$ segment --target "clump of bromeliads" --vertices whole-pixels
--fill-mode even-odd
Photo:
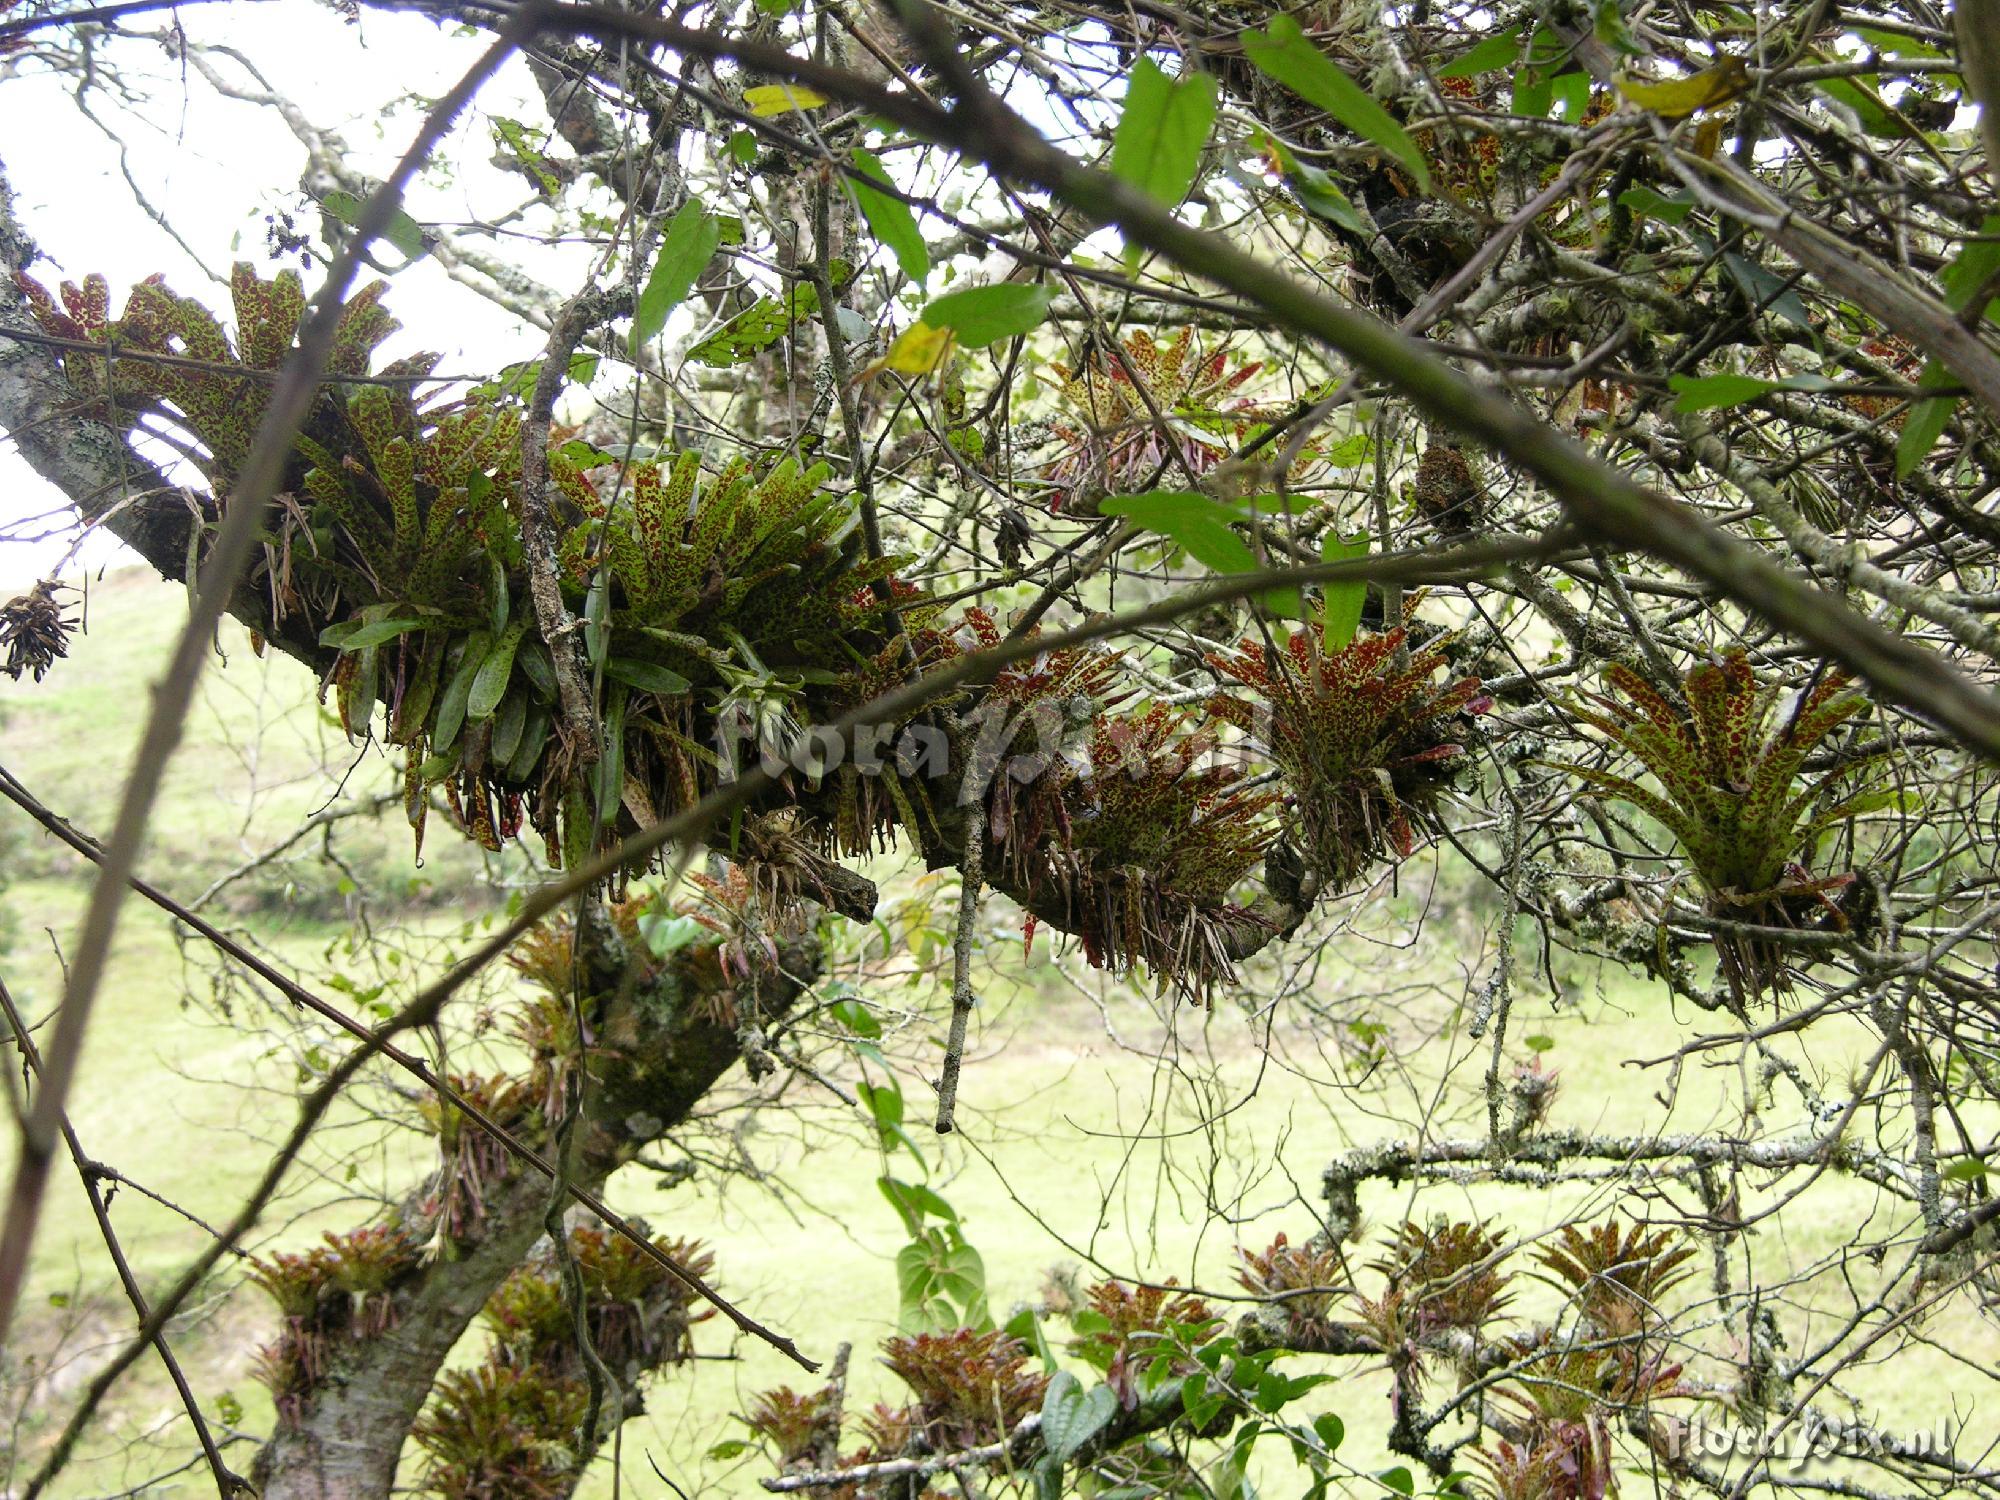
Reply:
[[[654,1370],[693,1358],[691,1326],[713,1314],[695,1310],[691,1291],[662,1261],[662,1257],[706,1278],[714,1259],[695,1242],[651,1240],[652,1253],[625,1236],[583,1225],[569,1231],[566,1258],[546,1244],[490,1296],[483,1314],[493,1339],[481,1364],[441,1375],[430,1405],[411,1429],[425,1460],[423,1488],[448,1500],[568,1494],[606,1432],[643,1409],[639,1381]],[[594,1432],[591,1362],[579,1340],[579,1295],[582,1326],[597,1363],[611,1378],[596,1394]],[[573,1275],[574,1292],[565,1294],[565,1279]]]
[[[502,383],[441,395],[425,385],[436,359],[424,354],[376,367],[375,352],[396,329],[375,284],[342,309],[327,375],[287,461],[252,582],[288,648],[330,657],[327,681],[347,730],[403,750],[407,812],[419,843],[433,802],[487,849],[534,828],[560,867],[688,807],[719,784],[743,750],[778,770],[728,836],[745,888],[713,892],[718,907],[816,900],[854,916],[873,909],[873,888],[831,860],[909,837],[932,863],[955,860],[966,778],[987,819],[986,875],[1040,922],[1077,935],[1090,962],[1119,971],[1138,965],[1198,998],[1286,924],[1238,895],[1272,840],[1275,798],[1208,753],[1253,710],[1227,698],[1194,715],[1125,702],[1114,654],[1056,650],[1004,670],[993,683],[887,728],[933,734],[985,711],[1009,729],[1002,766],[983,766],[980,732],[947,734],[862,775],[850,763],[827,775],[798,750],[832,719],[920,672],[1002,639],[995,622],[976,609],[949,623],[921,590],[894,576],[899,558],[866,556],[855,496],[832,489],[827,466],[682,453],[630,462],[574,437],[545,451],[546,482],[530,484],[524,408]],[[1281,662],[1228,657],[1224,672],[1272,696],[1273,743],[1326,888],[1339,889],[1380,853],[1407,853],[1459,751],[1444,729],[1458,710],[1476,710],[1475,685],[1432,686],[1438,646],[1410,655],[1395,633],[1324,652],[1298,635]],[[223,496],[241,469],[307,303],[298,277],[237,267],[231,279],[236,331],[156,277],[134,288],[117,318],[104,279],[26,292],[45,328],[76,345],[63,355],[66,373],[94,414],[122,429],[168,426]],[[1233,394],[1252,372],[1182,335],[1162,344],[1140,334],[1071,381],[1067,399],[1087,411],[1093,478],[1154,463],[1140,391],[1220,446],[1252,414]],[[529,586],[521,516],[546,512],[563,609],[582,626],[548,645]],[[591,726],[564,709],[562,653],[577,641],[604,690]],[[470,1224],[489,1167],[462,1152],[451,1216]],[[1193,441],[1181,460],[1199,468],[1211,446]]]
[[[1619,697],[1593,695],[1594,707],[1579,707],[1576,715],[1640,762],[1659,789],[1599,767],[1561,766],[1603,795],[1628,803],[1661,825],[1678,842],[1702,890],[1705,913],[1719,924],[1714,941],[1722,973],[1738,1000],[1789,989],[1794,973],[1781,929],[1818,928],[1843,932],[1866,920],[1870,889],[1850,870],[1817,875],[1810,866],[1823,835],[1867,812],[1893,804],[1895,794],[1855,781],[1880,763],[1879,754],[1841,754],[1820,774],[1803,776],[1807,761],[1841,725],[1865,710],[1866,700],[1839,671],[1826,671],[1804,687],[1780,716],[1781,686],[1758,683],[1745,653],[1732,651],[1721,663],[1698,663],[1682,683],[1685,711],[1630,669],[1614,663],[1605,676]]]
[[[326,1232],[322,1244],[299,1252],[280,1251],[252,1262],[250,1278],[276,1302],[281,1319],[278,1337],[258,1350],[255,1375],[272,1393],[280,1425],[297,1424],[316,1388],[339,1371],[342,1351],[348,1344],[377,1338],[397,1326],[400,1317],[395,1289],[419,1263],[420,1247],[399,1225],[383,1224],[344,1233]]]
[[[1376,634],[1361,634],[1335,650],[1314,629],[1297,630],[1279,652],[1246,639],[1235,652],[1209,658],[1215,669],[1256,692],[1259,702],[1222,694],[1211,700],[1211,711],[1243,731],[1260,735],[1287,783],[1305,862],[1318,890],[1336,893],[1348,887],[1377,859],[1407,857],[1421,832],[1435,830],[1444,794],[1466,753],[1457,733],[1462,716],[1483,713],[1490,704],[1477,677],[1466,676],[1439,686],[1435,675],[1447,664],[1446,637],[1411,650],[1403,628]]]
[[[803,705],[808,687],[877,654],[896,631],[895,612],[882,589],[896,559],[863,557],[855,499],[826,490],[827,468],[732,460],[706,476],[696,454],[628,464],[575,439],[549,450],[543,494],[524,496],[521,405],[496,385],[453,397],[419,397],[437,356],[419,355],[371,371],[374,350],[397,329],[375,283],[344,306],[323,384],[289,456],[255,578],[274,630],[292,621],[337,656],[328,678],[349,733],[367,735],[379,709],[384,741],[406,749],[408,809],[419,840],[431,789],[440,790],[463,829],[491,849],[529,824],[544,836],[552,863],[572,863],[600,845],[624,814],[645,822],[683,808],[715,783],[713,717],[731,696],[789,694]],[[306,298],[294,272],[265,281],[240,264],[230,280],[238,328],[233,342],[213,313],[153,278],[135,287],[115,320],[103,277],[61,287],[60,301],[27,277],[21,282],[44,329],[74,343],[116,346],[116,356],[70,350],[64,371],[95,415],[122,428],[170,422],[194,440],[189,454],[223,496],[246,460],[277,369],[294,345]],[[529,499],[549,509],[566,609],[585,620],[589,666],[607,681],[601,761],[593,777],[579,776],[579,747],[565,739],[556,666],[536,626],[517,518]]]

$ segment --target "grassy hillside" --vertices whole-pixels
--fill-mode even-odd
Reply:
[[[1230,1291],[1234,1246],[1311,1233],[1321,1170],[1331,1152],[1403,1134],[1427,1116],[1434,1129],[1481,1133],[1483,1048],[1447,1025],[1465,973],[1483,965],[1447,914],[1407,949],[1347,939],[1283,961],[1309,965],[1310,984],[1276,1016],[1181,1010],[1168,1028],[1150,1002],[1070,961],[1023,970],[1015,920],[996,902],[986,935],[992,970],[954,1140],[937,1179],[986,1258],[995,1309],[1036,1299],[1051,1268],[1164,1277]],[[297,1055],[315,1039],[241,991],[219,1015],[210,965],[185,958],[158,912],[129,903],[76,1099],[75,1122],[88,1150],[202,1220],[226,1219],[290,1117]],[[716,1249],[723,1288],[822,1359],[844,1338],[857,1344],[852,1399],[861,1404],[893,1393],[871,1350],[895,1322],[894,1253],[903,1236],[873,1182],[880,1167],[851,1109],[795,1080],[803,1109],[742,1111],[716,1121],[699,1142],[717,1169],[672,1192],[637,1170],[613,1182],[609,1197],[665,1233],[700,1237]],[[232,627],[166,782],[144,870],[190,900],[325,806],[366,797],[392,780],[379,756],[355,758],[294,663],[258,660]],[[336,869],[310,839],[217,898],[241,930],[324,990],[380,973],[407,987],[499,901],[505,876],[434,827],[428,865],[412,879],[407,832],[394,805],[379,822],[341,826]],[[0,683],[0,762],[86,829],[107,825],[153,677],[182,615],[178,592],[136,573],[107,580],[91,597],[91,631],[41,687]],[[1625,975],[1579,974],[1563,1007],[1531,990],[1516,1005],[1514,1035],[1543,1037],[1563,1079],[1556,1122],[1612,1130],[1733,1128],[1756,1082],[1730,1067],[1636,1070],[1623,1060],[1665,1054],[1697,1023]],[[31,1315],[12,1357],[40,1359],[25,1413],[24,1452],[33,1455],[58,1410],[126,1327],[74,1178],[58,1177],[35,1267]],[[689,1493],[754,1494],[755,1461],[707,1458],[753,1391],[803,1375],[710,1321],[697,1337],[707,1359],[660,1382],[625,1440],[626,1479],[655,1493],[649,1458]],[[10,989],[34,1017],[48,1014],[87,888],[83,865],[0,805],[12,855]],[[137,1368],[63,1484],[64,1494],[111,1495],[193,1451],[164,1382],[149,1362]],[[178,1340],[207,1409],[240,1432],[260,1432],[269,1414],[250,1362],[271,1321],[261,1297],[217,1287]],[[1526,1187],[1378,1189],[1363,1204],[1378,1231],[1408,1214],[1487,1213],[1526,1233],[1568,1207],[1603,1215],[1617,1200],[1615,1189],[1577,1187],[1555,1200]],[[407,1178],[417,1160],[394,1149],[367,1155],[355,1184],[327,1156],[304,1165],[258,1243],[293,1243],[358,1216],[355,1187]],[[1828,1177],[1801,1211],[1767,1222],[1753,1248],[1806,1266],[1831,1258],[1880,1207],[1864,1186]],[[114,1212],[142,1278],[157,1284],[197,1250],[202,1229],[128,1190]],[[1951,1363],[1920,1351],[1858,1375],[1854,1393],[1911,1425],[1928,1420]],[[1368,1370],[1320,1392],[1355,1436],[1345,1456],[1365,1467],[1386,1416],[1384,1383]],[[1836,1084],[1866,1041],[1820,1031],[1809,1058],[1777,1038],[1809,1072]],[[1823,1333],[1837,1277],[1831,1273],[1785,1313],[1794,1343]],[[872,999],[938,1012],[937,987],[893,978],[901,954],[879,965]],[[1436,1037],[1372,1068],[1328,1039],[1365,1044],[1375,1027],[1402,1044],[1429,1028]],[[954,892],[934,880],[891,887],[947,909]],[[1760,1108],[1773,1135],[1796,1127],[1782,1095]],[[1553,1295],[1523,1280],[1522,1307],[1553,1311]],[[347,908],[366,896],[371,925],[357,939]],[[928,1106],[924,1080],[907,1078],[912,1111]],[[338,1126],[366,1129],[358,1105]]]

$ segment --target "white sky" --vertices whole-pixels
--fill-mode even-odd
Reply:
[[[34,272],[53,291],[58,281],[99,270],[109,278],[116,309],[129,285],[159,271],[182,294],[197,296],[230,322],[227,288],[209,278],[248,258],[267,277],[280,265],[267,256],[265,213],[287,209],[304,232],[316,232],[318,219],[297,188],[306,152],[270,109],[218,97],[200,76],[144,42],[118,42],[108,58],[128,79],[140,77],[151,98],[131,111],[100,90],[89,96],[93,113],[127,138],[132,174],[199,257],[192,260],[142,212],[121,172],[118,148],[77,110],[70,81],[31,71],[0,75],[0,137],[20,216],[46,257]],[[483,49],[486,37],[457,37],[418,17],[365,11],[352,26],[320,6],[232,4],[189,7],[178,14],[190,38],[235,46],[317,126],[339,131],[357,168],[379,178],[404,150],[421,111],[406,95],[443,93]],[[446,356],[440,370],[489,372],[538,353],[543,336],[423,262],[394,277],[387,305],[404,326],[387,355],[435,349]],[[439,154],[463,173],[447,186],[434,173],[410,188],[405,201],[421,222],[458,221],[506,214],[530,195],[524,182],[488,165],[493,114],[545,126],[546,118],[524,66],[516,61],[485,89]],[[0,441],[0,526],[64,505],[63,497]],[[583,247],[548,249],[509,239],[493,249],[558,287],[579,282],[589,262]],[[0,543],[0,589],[31,582],[59,559],[67,543]],[[90,566],[137,560],[110,537],[88,541],[82,556]]]
[[[118,101],[99,88],[87,96],[93,112],[123,137],[133,177],[189,245],[185,252],[141,210],[121,170],[119,148],[77,110],[72,82],[22,61],[0,71],[0,136],[21,219],[45,254],[34,273],[49,287],[94,271],[106,274],[118,309],[129,285],[155,272],[231,321],[225,276],[232,261],[247,258],[267,277],[283,263],[268,256],[266,213],[290,212],[299,231],[316,235],[319,213],[298,187],[307,151],[271,109],[222,97],[166,48],[146,41],[118,41],[106,59],[142,98]],[[237,49],[318,128],[341,136],[354,169],[379,179],[404,151],[429,99],[445,92],[486,48],[488,35],[458,34],[419,17],[366,10],[350,25],[324,6],[236,1],[134,19],[165,29],[175,13],[190,40]],[[516,58],[485,88],[433,159],[451,163],[455,176],[429,171],[406,190],[405,205],[419,222],[451,226],[506,217],[534,196],[521,177],[493,166],[492,118],[506,115],[545,130],[547,114],[524,64]],[[442,373],[487,373],[540,354],[542,333],[450,279],[428,259],[394,276],[386,305],[404,326],[383,357],[425,350],[443,353]],[[46,574],[64,555],[70,539],[8,540],[7,528],[66,503],[0,440],[0,589],[9,592]],[[539,207],[507,227],[528,233],[472,239],[473,245],[561,292],[580,285],[596,253],[588,246],[542,244],[532,235],[554,221]],[[1022,75],[1006,90],[1009,103],[1055,139],[1069,132],[1032,80]],[[109,535],[93,535],[65,575],[138,561]],[[1080,251],[1115,256],[1117,236],[1100,231]],[[243,87],[257,82],[224,57],[211,64]],[[319,285],[317,271],[305,274],[309,294]]]

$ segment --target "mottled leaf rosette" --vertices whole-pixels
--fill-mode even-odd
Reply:
[[[1853,915],[1835,897],[1856,885],[1852,871],[1816,876],[1809,866],[1820,835],[1864,812],[1890,804],[1894,795],[1877,789],[1843,789],[1880,759],[1872,754],[1848,758],[1823,774],[1799,779],[1806,760],[1840,725],[1862,711],[1867,701],[1839,671],[1828,671],[1807,687],[1772,727],[1783,692],[1778,684],[1759,684],[1745,654],[1734,651],[1721,663],[1697,664],[1684,677],[1685,713],[1629,668],[1613,664],[1605,677],[1620,698],[1592,694],[1593,707],[1577,707],[1577,716],[1640,761],[1658,785],[1657,792],[1627,777],[1590,766],[1562,767],[1600,792],[1630,804],[1664,827],[1678,841],[1703,891],[1709,916],[1749,927],[1797,927],[1818,923],[1845,930]],[[1783,939],[1743,932],[1722,932],[1715,941],[1723,974],[1739,997],[1788,988],[1792,973]]]
[[[1155,486],[1167,470],[1197,476],[1216,468],[1258,413],[1252,402],[1235,393],[1263,367],[1260,361],[1235,362],[1224,349],[1202,350],[1188,329],[1161,345],[1142,329],[1129,335],[1106,359],[1095,353],[1075,372],[1057,363],[1063,411],[1053,427],[1063,446],[1048,472],[1052,509],[1088,514],[1104,496]]]
[[[1258,693],[1259,702],[1223,695],[1210,701],[1211,713],[1262,739],[1293,791],[1295,818],[1307,862],[1324,892],[1337,893],[1355,882],[1377,858],[1408,856],[1421,833],[1435,829],[1443,794],[1465,751],[1452,732],[1465,715],[1483,713],[1490,704],[1475,676],[1439,685],[1435,675],[1445,666],[1448,638],[1438,638],[1404,656],[1404,630],[1358,636],[1341,651],[1325,651],[1316,632],[1299,630],[1275,656],[1255,641],[1245,640],[1235,653],[1210,656],[1215,669]]]

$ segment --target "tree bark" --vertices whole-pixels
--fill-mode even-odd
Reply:
[[[538,1171],[515,1161],[506,1177],[485,1199],[484,1232],[476,1242],[459,1245],[454,1259],[430,1258],[394,1290],[397,1325],[374,1337],[345,1339],[329,1375],[317,1385],[297,1420],[284,1423],[260,1452],[253,1472],[265,1500],[388,1500],[406,1438],[446,1359],[486,1302],[542,1236],[552,1186]],[[781,964],[725,992],[696,993],[685,968],[649,987],[608,1001],[602,1031],[639,1037],[590,1089],[604,1104],[587,1112],[570,1180],[593,1191],[621,1164],[683,1122],[741,1054],[736,1028],[713,1019],[730,1006],[767,1024],[789,1010],[820,965],[817,944],[808,937],[781,950]],[[405,1224],[422,1223],[431,1182],[406,1198],[400,1217]],[[672,1021],[648,1025],[643,1017],[658,1014],[663,986],[672,992]]]

